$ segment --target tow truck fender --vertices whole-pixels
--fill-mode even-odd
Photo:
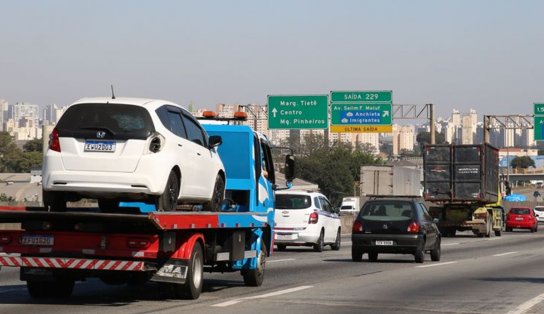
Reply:
[[[175,259],[179,259],[186,260],[190,259],[192,251],[196,242],[199,241],[204,249],[205,240],[202,233],[191,233],[189,234],[183,234],[177,237],[176,241],[178,241],[179,245],[176,245],[176,249],[172,255],[171,258]],[[169,241],[169,239],[164,239],[164,241]]]

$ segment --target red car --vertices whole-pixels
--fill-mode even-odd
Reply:
[[[508,212],[506,220],[506,231],[511,231],[515,228],[522,229],[530,229],[532,233],[538,231],[538,221],[532,208],[526,207],[514,207]]]

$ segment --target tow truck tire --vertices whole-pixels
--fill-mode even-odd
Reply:
[[[58,279],[53,281],[36,281],[32,280],[27,282],[27,288],[30,295],[34,298],[66,298],[70,297],[73,291],[74,285],[74,281],[67,279]]]
[[[243,278],[245,286],[252,286],[257,287],[262,285],[264,279],[267,251],[265,244],[261,240],[261,249],[258,257],[257,258],[257,269],[247,269],[242,271]]]
[[[64,199],[64,195],[62,192],[50,191],[42,191],[42,197],[44,205],[44,207],[48,210],[46,211],[57,212],[65,212],[66,210],[66,200]]]
[[[225,193],[225,181],[222,177],[222,176],[218,174],[215,181],[214,190],[212,194],[212,197],[210,201],[204,205],[204,210],[207,211],[217,212],[220,211],[221,207],[221,202],[223,201]]]
[[[180,188],[180,181],[178,177],[174,171],[171,171],[163,194],[158,197],[156,201],[156,207],[158,211],[174,211],[176,207],[177,203],[177,199],[179,194]]]
[[[203,252],[200,242],[196,242],[193,248],[189,262],[186,281],[184,284],[174,284],[173,288],[174,294],[176,298],[193,300],[198,299],[201,293],[203,285],[203,267],[204,263]]]

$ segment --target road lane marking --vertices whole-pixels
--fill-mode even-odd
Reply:
[[[462,243],[458,242],[453,243],[441,244],[441,246],[448,246],[459,245]]]
[[[527,312],[534,306],[538,304],[543,301],[544,301],[544,293],[542,294],[537,296],[527,301],[520,305],[515,309],[511,311],[510,311],[506,314],[522,314]]]
[[[450,261],[452,262],[448,262],[433,264],[417,266],[416,267],[420,268],[424,268],[440,266],[448,265],[458,263],[457,261]]]
[[[499,257],[509,255],[519,253],[517,252],[505,252],[507,253],[503,253],[492,255],[495,257]]]
[[[265,294],[248,297],[241,298],[228,301],[212,305],[214,307],[225,307],[233,305],[241,302],[245,300],[248,300],[266,298],[276,296],[307,289],[312,288],[314,287],[312,286],[301,286],[288,289],[273,292]]]
[[[286,261],[294,261],[297,259],[291,258],[289,258],[287,259],[270,260],[265,263],[285,262]]]

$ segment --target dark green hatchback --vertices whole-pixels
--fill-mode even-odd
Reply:
[[[432,261],[439,261],[441,253],[441,235],[436,225],[437,221],[430,216],[424,203],[417,199],[383,198],[385,199],[373,199],[366,202],[360,211],[352,226],[352,261],[361,261],[363,254],[367,253],[370,262],[376,262],[379,254],[384,253],[413,254],[417,263],[424,263],[425,253],[430,253]]]

